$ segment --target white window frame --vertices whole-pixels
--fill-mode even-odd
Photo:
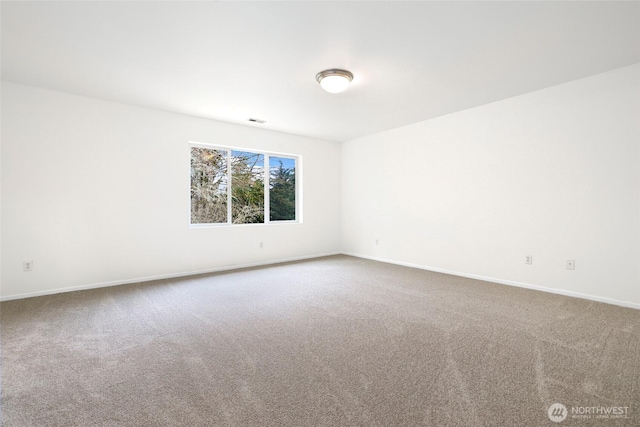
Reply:
[[[189,166],[189,195],[191,190],[191,173],[190,164],[192,147],[204,148],[214,150],[225,151],[227,159],[227,222],[223,223],[199,223],[195,224],[191,223],[191,198],[189,197],[188,211],[189,225],[190,228],[206,228],[210,227],[247,226],[275,225],[284,224],[302,224],[302,162],[302,156],[296,154],[273,152],[250,148],[217,145],[193,141],[189,141],[188,148],[189,161],[187,163]],[[249,152],[263,155],[264,169],[264,223],[234,224],[232,216],[232,188],[231,163],[232,151],[236,151]],[[269,161],[271,157],[287,158],[295,160],[295,220],[270,220],[270,163]]]

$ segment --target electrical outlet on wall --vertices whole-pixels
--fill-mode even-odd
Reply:
[[[24,261],[23,264],[23,270],[26,271],[32,271],[33,269],[33,261]]]
[[[532,255],[526,255],[525,258],[525,263],[528,264],[532,264]]]

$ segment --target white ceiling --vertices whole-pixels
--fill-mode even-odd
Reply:
[[[337,141],[348,140],[487,103],[640,62],[640,2],[162,2],[1,2],[1,71],[3,80],[264,128]],[[324,92],[315,81],[316,73],[327,68],[345,68],[355,73],[354,83],[345,93],[333,95]],[[263,126],[246,122],[250,117],[267,120]]]

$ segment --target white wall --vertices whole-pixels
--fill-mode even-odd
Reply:
[[[6,299],[54,292],[66,289],[135,281],[141,279],[340,252],[340,145],[334,143],[93,99],[4,82],[2,86],[2,269],[1,298]],[[189,228],[189,140],[303,155],[303,224],[248,225],[235,227]],[[34,260],[33,272],[22,272],[23,260]],[[258,241],[264,241],[264,249],[259,248]]]
[[[340,144],[109,102],[2,82],[1,195],[2,264],[0,296],[4,299],[222,268],[340,252],[401,263],[640,307],[640,64],[592,77]],[[300,154],[304,164],[304,224],[294,225],[256,225],[194,229],[188,227],[189,181],[187,144],[189,140]],[[22,272],[22,261],[34,260],[34,272]],[[565,270],[566,258],[576,258],[576,271]],[[534,265],[524,265],[526,254],[534,255]],[[342,206],[336,192],[342,186]]]
[[[342,218],[343,249],[347,253],[508,283],[543,288],[558,292],[640,307],[640,64],[348,142],[343,145]],[[566,271],[565,262],[570,258],[576,260],[576,271]],[[533,255],[533,265],[525,265],[524,259],[527,254]]]

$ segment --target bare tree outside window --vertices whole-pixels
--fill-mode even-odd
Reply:
[[[227,176],[227,151],[196,147],[191,147],[191,224],[216,223],[227,223],[227,208],[228,199],[227,194],[228,187]]]

